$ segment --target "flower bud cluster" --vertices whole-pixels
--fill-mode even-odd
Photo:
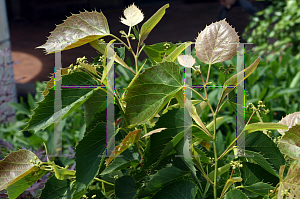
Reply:
[[[162,46],[165,46],[165,50],[166,50],[170,47],[172,46],[168,43],[166,43]]]
[[[243,164],[240,163],[240,161],[231,161],[230,164],[233,170],[237,168],[239,168],[243,167]]]
[[[256,111],[260,113],[262,110],[264,114],[268,114],[270,111],[269,109],[265,109],[266,106],[264,105],[262,101],[258,101],[258,105],[257,108],[253,105],[255,104],[250,103],[246,106],[246,110],[248,110],[253,109],[251,110]]]
[[[231,64],[227,66],[227,68],[223,65],[219,67],[219,69],[221,72],[229,74],[233,72],[235,69],[234,65]]]

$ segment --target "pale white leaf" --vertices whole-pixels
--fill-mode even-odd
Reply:
[[[187,55],[179,55],[177,58],[178,61],[180,65],[181,65],[188,68],[192,68],[192,67],[196,62],[195,58],[191,57],[193,56]]]
[[[125,9],[123,13],[125,18],[121,17],[121,23],[125,24],[126,25],[131,27],[136,25],[141,22],[144,18],[144,15],[138,7],[134,5],[134,2],[132,5]]]

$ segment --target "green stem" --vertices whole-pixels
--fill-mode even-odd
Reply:
[[[242,134],[245,135],[243,134],[244,130],[232,141],[232,142],[222,154],[218,159],[219,160],[231,151],[234,147],[233,147],[236,143],[236,142]]]
[[[205,86],[208,82],[210,73],[211,66],[211,63],[209,63],[209,67],[206,81]]]
[[[110,34],[110,36],[121,42],[130,52],[130,47],[124,42],[119,38],[116,36],[112,34]]]
[[[202,75],[202,73],[200,73],[200,77],[201,77],[204,88],[205,92],[205,98],[208,99],[207,90],[206,85],[204,81],[204,79]]]
[[[100,179],[96,177],[95,176],[94,180],[105,183],[109,185],[110,185],[114,186],[115,185],[104,180]]]
[[[217,123],[216,122],[217,114],[213,114],[214,124],[214,128],[213,141],[214,153],[215,165],[214,163],[215,168],[214,177],[214,184],[213,188],[214,192],[214,198],[217,199],[217,181],[218,165],[218,157],[217,153],[216,140],[216,127]]]

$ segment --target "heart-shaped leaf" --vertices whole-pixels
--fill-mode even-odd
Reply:
[[[280,120],[278,123],[283,124],[289,127],[288,128],[288,129],[293,128],[291,127],[296,125],[296,124],[300,125],[300,112],[297,112],[290,114]],[[287,128],[286,130],[282,129],[278,129],[277,131],[282,135],[284,135],[285,131],[287,131]]]
[[[139,75],[131,85],[127,89],[127,94],[124,100],[127,104],[125,113],[130,124],[131,125],[139,124],[143,124],[154,117],[170,100],[178,91],[182,89],[183,83],[181,78],[179,66],[173,62],[162,62],[150,68],[145,69],[145,72]]]
[[[79,14],[74,14],[66,19],[62,24],[58,25],[48,38],[47,42],[41,46],[36,48],[44,48],[47,54],[54,53],[54,52],[66,50],[84,45],[85,44],[93,41],[105,36],[109,35],[110,33],[107,21],[105,17],[102,12],[100,13],[96,11],[90,12],[85,11]]]
[[[287,131],[285,133],[279,141],[279,142],[278,146],[281,152],[286,155],[293,159],[300,160],[300,125],[296,124],[298,125],[294,126]]]
[[[134,2],[132,5],[125,9],[123,13],[124,13],[125,18],[121,17],[121,23],[122,23],[130,27],[134,26],[141,22],[144,18],[144,15],[138,7],[134,5]]]
[[[224,61],[231,60],[233,56],[237,53],[237,44],[230,44],[239,42],[239,37],[234,29],[224,20],[217,22],[213,23],[205,28],[197,37],[195,46],[196,50],[196,54],[199,59],[203,62],[208,64],[212,64]]]

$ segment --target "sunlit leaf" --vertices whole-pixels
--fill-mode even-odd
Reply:
[[[166,4],[161,8],[150,18],[142,25],[140,33],[141,34],[140,38],[140,42],[138,43],[142,44],[143,42],[148,36],[151,31],[157,24],[161,19],[165,13],[165,11],[169,6],[169,4]]]
[[[286,198],[283,193],[287,192],[284,190],[288,190],[288,198],[300,198],[300,188],[299,190],[300,184],[300,167],[298,164],[295,164],[291,165],[287,174],[285,178],[283,179],[285,165],[280,168],[280,184],[278,192],[278,199],[281,199]]]
[[[233,56],[237,54],[237,44],[230,44],[239,42],[239,38],[236,31],[224,20],[213,23],[205,28],[197,37],[195,46],[196,50],[196,54],[199,59],[203,62],[208,64],[212,64],[224,61],[231,60]]]
[[[120,154],[139,140],[141,135],[142,130],[141,129],[137,129],[137,130],[130,132],[124,139],[113,151],[110,157],[106,160],[105,164],[108,165],[115,157],[116,156],[120,155]]]
[[[268,130],[272,130],[281,129],[286,130],[289,128],[285,125],[276,123],[252,123],[250,124],[246,126],[245,125],[245,130],[246,134],[256,131]]]
[[[127,92],[128,91],[124,100],[127,104],[125,113],[130,124],[133,125],[144,124],[155,116],[173,97],[176,93],[182,89],[183,83],[181,78],[179,66],[173,62],[162,62],[150,68],[145,69],[145,71],[137,77],[133,83],[127,88]]]
[[[289,157],[293,159],[300,160],[300,125],[296,124],[296,125],[292,127],[287,131],[285,133],[279,141],[278,146],[281,152]]]
[[[110,34],[107,21],[103,14],[96,11],[90,12],[86,11],[79,14],[74,14],[66,19],[62,24],[58,25],[48,38],[47,42],[43,45],[36,48],[44,48],[47,54],[54,53],[54,52],[66,50],[84,45],[85,44],[93,41]]]
[[[288,126],[288,129],[293,128],[291,127],[296,125],[296,124],[300,125],[300,112],[295,112],[293,113],[288,115],[280,120],[278,123],[283,124]],[[286,130],[280,129],[278,129],[278,132],[282,135],[284,135],[285,131],[287,131],[287,128]]]
[[[121,17],[121,23],[125,24],[126,25],[131,27],[136,25],[140,23],[144,18],[144,15],[138,7],[134,5],[134,2],[133,4],[129,6],[129,7],[125,9],[123,13],[124,13],[125,18]]]

